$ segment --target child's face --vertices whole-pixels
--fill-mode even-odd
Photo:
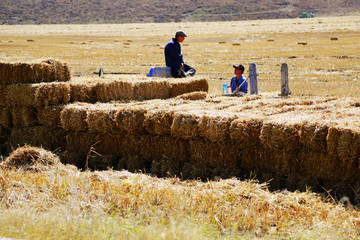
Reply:
[[[237,75],[237,76],[242,74],[242,70],[239,68],[235,68],[234,73],[235,71],[235,75]]]

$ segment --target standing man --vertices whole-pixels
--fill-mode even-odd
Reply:
[[[165,54],[165,58],[166,66],[171,68],[171,73],[174,78],[180,78],[189,76],[193,76],[195,74],[196,70],[190,66],[184,63],[183,56],[181,52],[181,47],[180,43],[184,41],[185,37],[187,37],[187,36],[184,31],[178,30],[180,31],[177,31],[174,38],[166,44],[164,52]]]
[[[238,91],[243,93],[247,93],[248,89],[248,84],[244,76],[243,77],[243,73],[245,69],[243,65],[239,64],[235,65],[233,65],[234,69],[235,76],[233,77],[232,78],[230,84],[232,92],[234,92],[245,80],[245,82],[240,88]]]

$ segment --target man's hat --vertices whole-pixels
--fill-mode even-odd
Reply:
[[[182,36],[187,37],[187,36],[184,31],[180,30],[176,32],[175,36]]]
[[[244,66],[240,64],[236,64],[238,65],[233,65],[234,68],[238,68],[243,71],[245,70]]]

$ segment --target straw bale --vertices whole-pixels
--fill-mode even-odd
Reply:
[[[151,134],[159,135],[163,135],[170,134],[171,132],[171,126],[173,122],[174,116],[173,112],[166,109],[155,109],[157,110],[149,111],[146,115],[146,119],[145,117],[144,124],[145,126],[147,131]]]
[[[182,165],[178,162],[174,161],[170,159],[163,159],[159,160],[154,160],[151,165],[151,173],[159,177],[171,177],[180,176],[182,169]]]
[[[191,140],[189,143],[190,148],[191,162],[201,163],[207,166],[214,167],[237,167],[240,163],[240,158],[241,150],[235,144],[229,143],[218,142],[214,142],[203,140]]]
[[[222,114],[221,116],[205,115],[202,117],[199,123],[199,132],[202,137],[211,141],[216,142],[221,141],[225,142],[226,141],[230,141],[230,125],[234,118],[234,116],[232,115]]]
[[[66,130],[84,131],[88,128],[87,121],[86,123],[87,113],[88,109],[93,106],[91,104],[81,103],[74,103],[76,104],[71,104],[64,107],[60,114],[60,120],[62,128]]]
[[[83,153],[75,151],[69,151],[68,150],[61,152],[59,155],[60,159],[63,164],[69,164],[74,165],[81,169],[85,169],[87,154],[88,153]]]
[[[151,166],[151,162],[148,162],[143,159],[142,156],[125,156],[119,160],[118,167],[118,169],[127,169],[128,171],[135,172],[139,171],[142,172],[150,172]]]
[[[37,113],[36,108],[32,107],[13,107],[11,110],[12,122],[13,126],[17,128],[33,126],[38,125],[37,120]]]
[[[7,86],[5,85],[0,85],[0,106],[4,106],[6,103],[6,102]]]
[[[168,82],[167,81],[159,80],[156,80],[152,81],[144,81],[136,82],[134,86],[134,99],[140,100],[149,99],[165,99],[169,98],[170,94],[170,86]]]
[[[147,110],[146,111],[146,106],[138,105],[129,105],[128,107],[120,108],[116,114],[115,117],[116,125],[119,130],[124,131],[131,133],[144,133],[145,131],[145,127],[144,123],[145,117]]]
[[[181,174],[181,176],[185,179],[200,179],[204,181],[209,179],[211,175],[211,168],[208,166],[204,164],[200,163],[192,163],[186,162],[183,167]]]
[[[191,100],[202,100],[206,99],[207,95],[207,92],[201,91],[196,91],[194,92],[193,92],[182,94],[176,97],[176,99]]]
[[[188,148],[189,150],[188,142],[184,140],[170,136],[155,136],[149,135],[143,137],[141,146],[140,150],[140,154],[142,155],[145,160],[152,161],[156,160],[169,159],[175,163],[179,162],[183,162],[189,159],[189,155]]]
[[[104,155],[94,154],[90,154],[88,160],[88,167],[92,170],[107,170],[115,167],[116,169],[118,166],[119,159],[120,157],[119,156],[109,155]]]
[[[2,126],[7,129],[10,129],[12,127],[11,120],[11,108],[4,106],[0,106],[0,126]]]
[[[236,119],[231,122],[230,129],[230,135],[231,139],[238,147],[242,149],[241,158],[241,167],[247,169],[255,169],[263,167],[263,161],[261,157],[262,155],[263,149],[261,144],[260,135],[264,119],[258,118],[254,118]]]
[[[302,146],[300,142],[300,129],[301,125],[296,123],[264,122],[260,135],[260,139],[265,151],[263,156],[266,164],[267,169],[273,172],[277,172],[280,174],[290,174],[298,170],[298,158],[297,154]]]
[[[36,100],[36,93],[39,86],[39,84],[13,84],[7,86],[6,104],[9,106],[31,106],[35,107],[37,105]]]
[[[67,133],[66,137],[66,141],[67,145],[66,149],[70,151],[76,151],[84,153],[88,153],[92,147],[96,153],[104,155],[124,155],[129,156],[134,155],[138,155],[140,151],[141,143],[141,137],[137,135],[133,134],[109,134],[101,133],[103,134],[76,131],[72,131]]]
[[[37,121],[42,125],[49,126],[57,128],[57,127],[61,127],[61,123],[60,118],[61,112],[65,107],[65,105],[55,105],[57,106],[51,105],[53,106],[48,106],[37,108],[38,115],[37,116]]]
[[[201,116],[197,115],[196,113],[182,112],[177,112],[174,114],[174,118],[173,123],[171,127],[171,134],[176,137],[179,137],[187,140],[190,139],[194,139],[199,137],[199,123],[201,119]]]
[[[133,86],[132,82],[128,81],[102,81],[104,82],[99,82],[95,84],[94,88],[93,88],[96,101],[104,102],[108,102],[114,100],[130,100],[134,98]]]
[[[27,171],[43,171],[48,169],[53,166],[60,164],[60,160],[59,157],[51,152],[44,149],[30,146],[24,146],[17,149],[10,154],[10,156],[5,159],[5,161],[0,164],[4,167],[11,168],[21,169]]]
[[[70,86],[66,83],[59,82],[56,82],[52,83],[45,83],[39,84],[36,93],[35,100],[38,106],[55,105],[67,103],[70,101]]]
[[[0,63],[0,84],[28,83],[52,82],[55,81],[69,81],[71,77],[70,71],[66,64],[52,59],[48,59],[39,62],[33,63],[23,63],[19,62],[15,63]]]
[[[66,145],[65,149],[68,151],[72,152],[87,153],[90,151],[92,146],[96,147],[96,143],[98,142],[97,138],[97,134],[93,133],[86,132],[80,131],[68,131],[65,136],[66,140]]]
[[[345,179],[345,175],[343,175],[344,171],[341,171],[341,168],[339,160],[337,157],[328,155],[324,153],[315,151],[309,151],[305,149],[300,153],[300,166],[299,171],[300,175],[304,176],[308,176],[314,179],[318,178],[319,179],[336,181]]]
[[[73,102],[85,102],[94,103],[97,101],[97,97],[96,99],[94,88],[92,84],[81,82],[71,82],[69,83],[70,89],[70,101]]]
[[[317,151],[326,152],[327,148],[327,142],[326,138],[328,133],[328,128],[329,127],[324,124],[318,123],[308,123],[310,124],[305,124],[301,127],[300,138],[303,145],[305,147],[313,151]]]
[[[201,91],[208,92],[209,86],[208,81],[205,79],[176,79],[176,81],[170,81],[170,88],[171,86],[170,93],[170,97],[175,97],[183,94],[197,91]]]
[[[13,129],[9,138],[9,143],[14,147],[19,145],[22,146],[26,144],[38,147],[42,147],[48,150],[55,151],[53,150],[63,149],[65,145],[65,132],[60,128],[53,128],[45,126],[37,126],[33,127],[28,127]]]
[[[89,131],[94,132],[112,133],[117,130],[115,118],[115,116],[118,110],[118,108],[116,108],[111,105],[100,105],[102,106],[97,106],[89,109],[87,113],[86,121],[88,125],[89,129]]]

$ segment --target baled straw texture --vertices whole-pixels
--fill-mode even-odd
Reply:
[[[11,122],[11,108],[3,106],[0,106],[0,125],[7,129],[10,129],[12,127]]]
[[[51,106],[41,107],[37,108],[38,115],[37,116],[38,123],[45,126],[48,126],[56,128],[61,127],[61,123],[60,118],[61,112],[65,107],[65,105],[53,105]]]
[[[174,97],[187,93],[198,91],[208,92],[209,86],[208,81],[205,79],[201,79],[185,78],[187,79],[183,79],[169,80],[169,81],[171,88],[170,93],[170,97]]]
[[[176,97],[176,99],[191,100],[202,100],[206,99],[207,95],[207,92],[203,91],[194,91],[196,92],[185,93],[180,95]]]
[[[12,120],[12,125],[17,128],[25,127],[34,126],[38,125],[37,120],[37,115],[36,108],[32,107],[13,107],[11,112]]]
[[[58,61],[52,59],[49,59],[38,62],[32,63],[23,63],[19,62],[15,63],[8,63],[0,62],[0,84],[28,83],[52,82],[57,81],[63,81],[61,82],[69,81],[71,77],[70,71],[66,63],[62,63]]]
[[[6,101],[7,105],[16,106],[39,106],[56,105],[66,103],[70,101],[70,88],[68,84],[55,82],[53,83],[27,84],[18,84],[8,85],[7,90]]]
[[[86,121],[88,108],[91,108],[92,106],[91,104],[81,103],[76,103],[74,104],[70,104],[64,107],[60,114],[60,120],[62,128],[66,130],[83,131],[87,130],[88,129],[88,125]]]
[[[60,164],[60,161],[58,156],[44,149],[35,147],[27,146],[18,148],[7,157],[4,162],[1,163],[2,166],[8,168],[13,168],[20,169],[26,171],[42,171],[46,170],[50,167]]]

